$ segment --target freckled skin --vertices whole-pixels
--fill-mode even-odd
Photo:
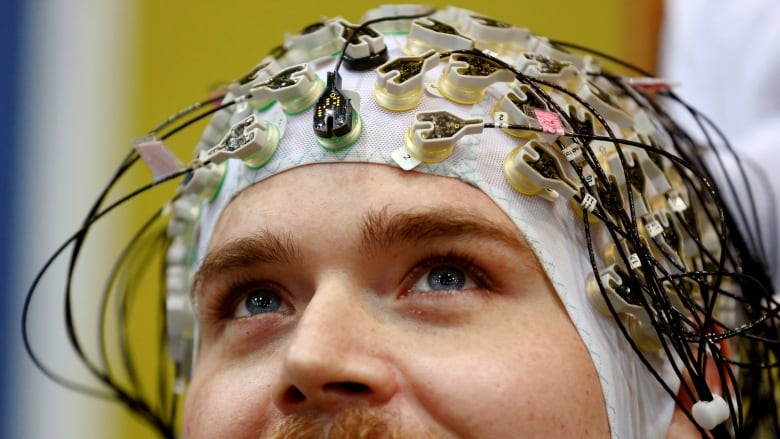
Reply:
[[[319,164],[289,170],[243,191],[226,209],[213,234],[210,250],[262,228],[293,239],[297,247],[297,260],[251,268],[248,276],[280,286],[285,304],[281,311],[244,318],[201,316],[199,355],[185,406],[185,433],[188,438],[256,438],[285,415],[309,411],[327,417],[350,405],[368,405],[390,413],[409,431],[430,431],[441,437],[486,438],[607,438],[610,434],[600,385],[589,355],[545,275],[528,251],[486,238],[443,237],[421,243],[390,243],[369,254],[360,251],[360,227],[367,211],[384,209],[391,213],[424,207],[456,209],[515,231],[510,219],[483,193],[457,180],[400,171],[386,166],[357,164]],[[466,267],[477,266],[489,281],[465,270],[476,285],[459,291],[408,293],[419,277],[415,266],[431,252],[446,253],[453,249],[474,257]],[[221,289],[230,274],[202,281],[203,297]],[[203,314],[214,301],[200,297]]]

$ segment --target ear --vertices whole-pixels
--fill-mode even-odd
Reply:
[[[678,439],[701,438],[701,434],[693,422],[689,419],[678,404],[675,408],[669,430],[667,435],[667,439]],[[710,355],[707,359],[705,379],[708,385],[710,390],[713,394],[722,395],[722,387],[717,365]],[[677,399],[690,414],[694,402],[684,390],[682,385],[678,392]],[[726,358],[731,358],[731,349],[727,340],[718,343],[722,353]],[[684,379],[690,386],[691,383],[690,379],[686,372]],[[711,437],[708,431],[706,437]]]

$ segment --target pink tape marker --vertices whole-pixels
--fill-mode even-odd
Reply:
[[[183,168],[183,164],[166,146],[161,140],[151,139],[143,139],[134,146],[147,166],[152,171],[154,183],[177,172]]]
[[[636,77],[628,79],[628,83],[635,89],[647,91],[667,91],[678,85],[677,83],[672,83],[661,78],[649,77]]]
[[[535,116],[541,126],[544,133],[554,134],[560,136],[564,135],[565,132],[558,116],[556,113],[540,109],[534,109]]]

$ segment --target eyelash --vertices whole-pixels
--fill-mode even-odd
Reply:
[[[237,307],[246,300],[249,294],[253,291],[262,288],[277,292],[285,306],[290,306],[284,288],[275,282],[261,280],[248,273],[242,273],[233,276],[222,286],[215,293],[213,299],[216,306],[211,308],[214,314],[205,317],[215,317],[220,320],[225,319],[234,319]]]
[[[490,289],[493,285],[493,281],[483,269],[479,267],[474,256],[454,250],[443,253],[432,252],[418,261],[404,278],[404,294],[409,294],[412,286],[420,279],[430,271],[436,267],[449,265],[463,270],[466,275],[471,277],[476,283],[478,288]]]

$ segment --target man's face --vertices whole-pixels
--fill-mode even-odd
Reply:
[[[244,190],[225,210],[215,230],[197,284],[200,327],[199,354],[184,413],[187,438],[255,438],[269,434],[284,418],[299,415],[328,427],[352,407],[365,407],[402,431],[403,437],[540,438],[569,437],[608,437],[609,428],[598,378],[586,349],[530,249],[509,218],[482,192],[457,180],[402,171],[381,165],[349,164],[320,164],[293,169]]]

